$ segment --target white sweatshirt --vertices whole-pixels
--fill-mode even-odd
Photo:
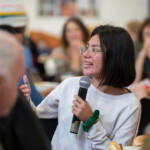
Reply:
[[[70,78],[64,81],[38,105],[36,109],[37,113],[40,118],[58,118],[58,125],[52,140],[52,150],[91,150],[89,149],[97,150],[107,150],[108,144],[109,142],[114,141],[121,144],[126,145],[130,145],[133,139],[136,134],[138,128],[141,110],[140,104],[137,100],[133,93],[124,94],[119,96],[110,95],[102,92],[97,89],[92,85],[89,87],[86,99],[93,111],[98,109],[100,112],[100,118],[97,123],[92,126],[88,132],[84,132],[82,129],[83,122],[81,122],[78,134],[74,134],[70,133],[71,124],[73,115],[72,111],[72,107],[74,98],[74,95],[78,95],[80,77],[73,77],[75,78]]]

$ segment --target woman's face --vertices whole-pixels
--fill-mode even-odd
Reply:
[[[79,26],[79,25],[74,22],[69,22],[66,29],[66,38],[70,46],[71,42],[72,42],[76,40],[83,41],[83,34]]]
[[[146,26],[143,31],[143,40],[145,41],[150,40],[150,26]]]
[[[87,51],[86,51],[82,54],[83,64],[83,74],[87,76],[93,77],[100,78],[100,76],[103,66],[104,52],[101,47],[100,42],[99,36],[98,35],[94,35],[90,40],[88,43],[87,48],[88,46]],[[92,48],[94,50],[95,48],[95,52],[93,54]]]

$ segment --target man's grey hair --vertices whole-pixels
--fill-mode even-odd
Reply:
[[[10,34],[1,30],[0,31],[0,74],[5,74],[6,76],[11,69],[12,71],[12,67],[18,56],[19,55],[17,55],[20,44],[19,43],[15,37],[12,37],[14,36]]]

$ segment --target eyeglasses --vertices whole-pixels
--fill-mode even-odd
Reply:
[[[150,33],[148,32],[147,32],[143,34],[145,35],[143,36],[150,37]]]
[[[94,56],[98,53],[103,53],[104,52],[101,48],[101,46],[97,45],[93,46],[87,45],[80,48],[80,50],[81,55],[82,55],[86,52],[88,52],[86,51],[90,52],[92,56]]]

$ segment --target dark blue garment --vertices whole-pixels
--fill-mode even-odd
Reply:
[[[31,51],[28,47],[24,46],[24,64],[26,68],[32,68],[33,66],[32,59],[32,55]]]
[[[31,98],[33,102],[36,106],[43,100],[43,98],[40,94],[36,89],[34,85],[33,84],[32,79],[28,76],[30,75],[27,75],[28,79],[31,89]],[[19,86],[24,84],[23,80],[23,78],[20,82]]]
[[[144,61],[144,67],[143,71],[142,78],[143,79],[147,78],[150,79],[150,60],[147,56]]]

